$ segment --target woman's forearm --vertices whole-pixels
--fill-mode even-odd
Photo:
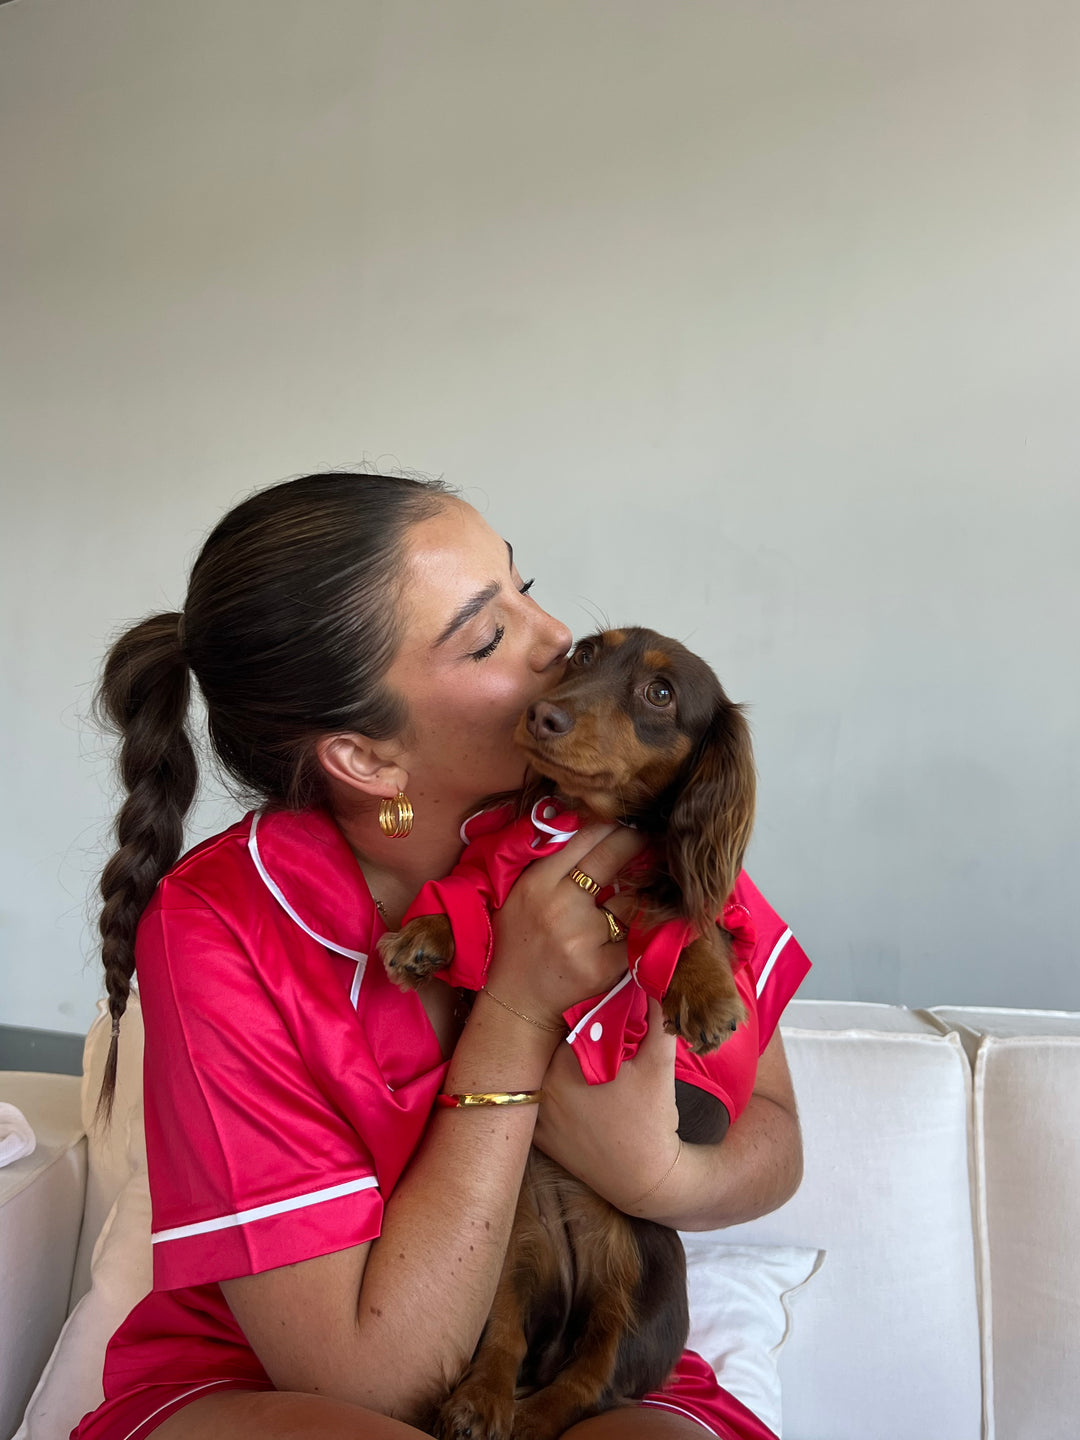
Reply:
[[[796,1114],[763,1095],[754,1094],[720,1145],[681,1145],[677,1162],[653,1193],[632,1208],[630,1212],[684,1230],[711,1230],[745,1222],[777,1209],[796,1192],[802,1176],[802,1152],[800,1130]]]
[[[536,1105],[438,1110],[413,1161],[395,1189],[367,1265],[357,1307],[357,1338],[367,1358],[364,1405],[417,1421],[467,1365],[487,1319],[508,1242],[523,1171],[535,1127]],[[539,1089],[551,1049],[526,1026],[475,1011],[452,1061],[445,1086],[449,1092]]]
[[[722,1143],[714,1146],[683,1146],[679,1161],[670,1175],[636,1212],[682,1229],[707,1230],[746,1222],[778,1208],[796,1192],[802,1176],[802,1141],[793,1086],[781,1035],[777,1030],[759,1058],[753,1093],[745,1108],[730,1127]]]
[[[802,1147],[794,1094],[780,1033],[776,1032],[759,1058],[752,1097],[721,1143],[713,1145],[680,1144],[677,1133],[679,1122],[673,1079],[675,1041],[663,1031],[658,1005],[651,1001],[650,1027],[634,1059],[624,1062],[616,1078],[606,1085],[587,1086],[570,1048],[563,1046],[553,1060],[536,1140],[540,1147],[621,1210],[680,1228],[709,1229],[739,1223],[774,1209],[795,1193],[802,1172]]]
[[[222,1293],[276,1388],[328,1395],[426,1427],[432,1409],[467,1365],[488,1313],[500,1273],[538,1110],[532,1105],[437,1111],[411,1164],[387,1201],[379,1240],[222,1284]],[[508,1015],[474,1013],[455,1049],[445,1084],[450,1093],[539,1089],[551,1051],[548,1038]]]

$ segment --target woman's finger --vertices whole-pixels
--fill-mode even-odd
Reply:
[[[566,864],[564,873],[568,874],[576,867],[602,887],[609,885],[625,867],[645,846],[646,838],[642,833],[624,826],[617,826],[597,841],[582,855]]]
[[[617,828],[613,824],[591,823],[583,826],[577,831],[553,853],[532,863],[526,872],[535,879],[547,875],[553,884],[566,876],[608,836]]]

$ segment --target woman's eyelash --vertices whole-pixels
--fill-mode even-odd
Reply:
[[[506,627],[499,625],[492,640],[478,651],[470,653],[470,658],[476,661],[480,661],[491,655],[504,637]],[[531,578],[519,587],[519,593],[523,595],[528,594],[536,581]]]
[[[486,645],[476,652],[471,652],[470,658],[476,661],[480,661],[486,658],[493,653],[501,641],[505,633],[505,627],[500,625],[496,630],[493,639]]]

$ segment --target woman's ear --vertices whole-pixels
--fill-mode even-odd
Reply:
[[[718,710],[673,807],[667,831],[667,854],[669,873],[683,896],[687,915],[706,927],[718,918],[738,876],[753,825],[756,779],[749,728],[738,706],[724,700]]]
[[[406,788],[409,774],[399,763],[385,742],[375,742],[355,732],[322,736],[315,744],[317,759],[324,772],[333,780],[363,794],[382,799],[391,799]]]

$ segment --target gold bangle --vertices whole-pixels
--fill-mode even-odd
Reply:
[[[448,1108],[469,1108],[539,1104],[543,1097],[543,1090],[521,1092],[510,1092],[438,1093],[435,1101],[441,1106]]]
[[[567,1028],[563,1025],[550,1025],[526,1014],[516,1009],[490,991],[485,985],[478,993],[486,995],[502,1008],[539,1029],[551,1033],[562,1033]]]
[[[663,1175],[649,1190],[632,1202],[627,1208],[631,1209],[635,1208],[658,1191],[671,1176],[683,1152],[683,1142],[679,1136],[677,1153],[673,1162]]]

